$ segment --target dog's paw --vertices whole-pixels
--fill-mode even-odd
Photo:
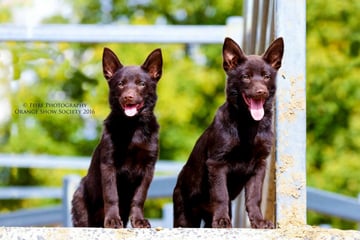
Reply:
[[[104,222],[104,227],[107,228],[123,228],[123,223],[120,218],[121,217],[105,217]]]
[[[212,224],[212,228],[231,228],[232,226],[230,218],[221,218],[213,220]]]
[[[252,228],[267,229],[272,229],[274,228],[274,224],[270,221],[263,219],[257,221],[253,221],[251,222],[251,226]]]
[[[131,219],[131,224],[133,228],[151,228],[151,226],[148,220],[146,219],[137,219],[135,220]]]

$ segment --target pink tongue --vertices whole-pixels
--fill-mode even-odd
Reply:
[[[250,107],[250,112],[254,120],[259,121],[263,118],[264,114],[263,103],[264,105],[264,100],[262,99],[256,100],[251,98],[250,100],[250,104],[249,109]]]
[[[126,106],[124,109],[125,114],[130,117],[135,116],[138,112],[137,107],[135,106]]]

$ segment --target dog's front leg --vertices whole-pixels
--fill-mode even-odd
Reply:
[[[232,228],[231,221],[229,214],[229,197],[227,189],[227,173],[228,171],[226,163],[217,161],[215,160],[209,159],[205,162],[208,170],[209,185],[210,187],[210,207],[213,213],[212,224],[210,225],[214,228]]]
[[[246,208],[252,228],[275,228],[272,222],[264,219],[261,210],[262,190],[263,182],[265,174],[266,167],[265,160],[258,168],[253,176],[249,179],[245,186],[245,200]]]
[[[143,178],[140,184],[136,189],[131,204],[130,215],[130,219],[132,227],[137,228],[150,228],[151,226],[148,220],[144,218],[143,212],[144,204],[145,201],[147,196],[147,192],[153,177],[154,170],[154,166],[148,166],[145,173]]]
[[[114,148],[111,141],[110,134],[105,131],[101,140],[100,166],[101,178],[101,182],[104,205],[104,228],[124,228],[123,223],[120,217],[119,208],[119,203],[117,187],[116,170],[113,157],[113,150]]]
[[[116,183],[116,171],[114,166],[107,163],[101,163],[101,169],[102,177],[101,175],[103,191],[104,209],[104,215],[105,213],[104,222],[104,227],[109,228],[124,228],[123,223],[120,217],[119,212],[118,195]]]

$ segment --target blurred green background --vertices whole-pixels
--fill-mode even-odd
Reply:
[[[141,64],[153,49],[161,47],[164,59],[164,71],[158,86],[158,100],[155,112],[161,125],[160,138],[160,159],[179,161],[186,160],[197,138],[211,121],[217,108],[224,100],[225,75],[222,69],[221,44],[203,45],[198,49],[197,58],[193,58],[185,44],[125,44],[41,43],[1,42],[0,47],[0,100],[3,105],[0,114],[0,153],[26,153],[37,154],[90,156],[99,139],[103,120],[109,112],[107,95],[108,87],[102,75],[101,62],[103,46],[111,48],[125,65]],[[360,99],[360,56],[360,19],[357,14],[360,10],[360,0],[340,1],[312,0],[307,2],[307,180],[309,186],[357,197],[360,191],[360,110],[357,106]],[[65,23],[166,24],[224,24],[229,16],[242,15],[242,0],[179,1],[154,0],[134,1],[113,1],[112,11],[102,10],[99,0],[58,0],[59,11],[44,7],[48,15],[42,19],[42,23]],[[0,168],[0,185],[61,185],[62,177],[67,171],[47,171],[31,169]],[[24,103],[33,103],[58,102],[85,103],[94,113],[85,115],[71,114],[16,114],[15,110],[23,107]],[[0,24],[16,23],[22,9],[31,8],[40,1],[0,1]],[[356,223],[308,212],[308,225],[330,224],[334,227],[345,229],[356,228]],[[0,201],[0,211],[4,212],[22,207],[48,204],[43,200]],[[148,215],[157,216],[162,203],[149,202],[147,206]],[[10,106],[8,113],[3,106]]]

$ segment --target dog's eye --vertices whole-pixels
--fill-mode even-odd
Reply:
[[[124,87],[124,83],[122,81],[118,83],[118,87],[120,87],[120,88]]]
[[[266,74],[265,74],[263,78],[264,78],[265,81],[269,81],[270,79],[270,75]]]
[[[249,82],[250,80],[250,76],[246,74],[242,75],[242,80],[245,82]]]
[[[138,78],[135,82],[135,83],[137,86],[141,86],[141,87],[145,86],[145,81],[143,81],[139,79]]]

